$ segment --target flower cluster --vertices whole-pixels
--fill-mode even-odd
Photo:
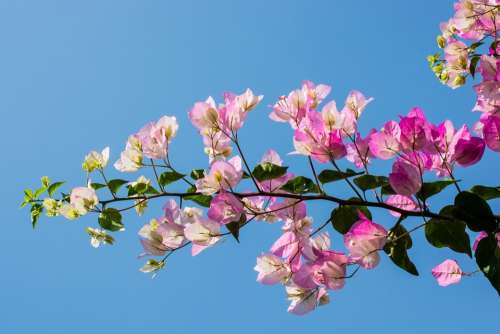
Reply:
[[[301,203],[297,203],[286,211],[293,211],[292,215],[277,214],[284,221],[283,234],[272,246],[269,254],[264,254],[257,258],[255,269],[258,273],[257,281],[263,284],[269,284],[284,283],[290,301],[289,312],[301,315],[314,310],[317,306],[329,303],[328,290],[338,290],[344,287],[347,276],[347,267],[356,264],[361,267],[368,269],[374,268],[379,262],[378,251],[382,249],[386,242],[387,232],[382,226],[374,223],[360,212],[359,219],[344,236],[344,244],[349,253],[331,250],[331,243],[328,233],[322,233],[315,237],[311,231],[312,218],[307,216],[305,206]]]
[[[442,34],[437,37],[438,46],[443,49],[443,55],[437,53],[428,57],[429,63],[437,77],[444,83],[453,88],[459,87],[465,84],[466,78],[470,76],[475,77],[476,71],[481,74],[481,82],[473,86],[477,96],[477,100],[473,110],[483,113],[474,129],[480,136],[484,138],[488,147],[496,152],[500,152],[500,145],[498,144],[500,121],[500,42],[498,31],[500,24],[500,2],[496,0],[461,0],[455,4],[455,12],[453,17],[441,24]],[[482,55],[481,51],[483,44],[490,45]]]
[[[176,136],[178,128],[176,117],[163,116],[156,123],[151,122],[142,127],[137,133],[130,136],[127,142],[125,150],[121,154],[120,158],[114,165],[116,169],[122,172],[134,172],[143,166],[143,158],[158,159],[166,159],[170,142]]]
[[[199,131],[205,146],[205,152],[209,157],[210,161],[215,160],[224,159],[231,155],[232,151],[231,143],[235,138],[236,133],[243,125],[248,113],[256,107],[264,96],[255,96],[251,90],[247,89],[243,94],[237,95],[231,92],[224,93],[224,104],[217,105],[215,101],[212,97],[208,97],[205,102],[197,102],[193,107],[189,113],[189,117],[192,123]]]

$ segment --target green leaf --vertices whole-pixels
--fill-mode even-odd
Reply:
[[[124,229],[124,225],[122,223],[122,217],[120,213],[117,209],[111,208],[105,208],[100,214],[98,218],[99,225],[104,229],[106,230],[113,231],[119,231]]]
[[[450,220],[441,220],[436,218],[432,218],[427,223],[425,227],[425,234],[426,238],[430,244],[438,248],[447,247],[456,252],[468,254],[470,256],[472,256],[470,245],[470,240],[469,236],[465,230],[466,226],[465,222],[456,219]],[[450,216],[454,207],[450,205],[445,207],[440,211],[440,215],[446,216]]]
[[[183,199],[192,201],[204,207],[210,207],[211,199],[212,201],[212,196],[200,194],[194,194],[192,195],[187,195],[183,197]],[[196,193],[196,189],[195,187],[191,187],[186,191],[189,193]]]
[[[282,176],[286,174],[288,167],[281,166],[277,165],[267,162],[260,164],[255,167],[252,173],[256,180],[263,181],[275,179]]]
[[[483,199],[485,200],[489,200],[493,199],[500,198],[500,187],[490,187],[486,186],[476,185],[471,188],[470,191],[475,194],[479,196]]]
[[[33,204],[30,211],[31,215],[31,219],[32,227],[35,228],[38,222],[40,216],[43,211],[43,205],[38,203],[34,203],[36,204]]]
[[[407,234],[407,230],[405,229],[403,225],[398,225],[389,231],[389,240],[384,247],[385,252],[396,265],[411,274],[417,276],[419,275],[418,271],[416,267],[409,257],[407,251],[409,249],[412,247],[412,240],[410,234]],[[390,240],[397,240],[398,241],[392,241]]]
[[[456,196],[454,202],[455,206],[452,211],[453,216],[458,219],[465,221],[469,229],[476,232],[483,231],[494,231],[498,226],[498,225],[490,207],[486,201],[479,196],[473,193],[467,191],[463,191]]]
[[[96,190],[106,187],[106,185],[105,184],[97,183],[92,183],[90,184],[91,188],[94,188],[92,189]]]
[[[359,211],[363,213],[369,219],[371,219],[371,214],[366,206],[358,206],[342,205],[332,210],[331,215],[331,221],[332,225],[339,233],[343,234],[347,233],[355,222],[359,220]]]
[[[381,187],[381,194],[384,195],[395,195],[396,193],[389,184],[386,184]]]
[[[455,183],[457,181],[451,180],[437,180],[439,181],[429,182],[424,182],[422,185],[421,189],[417,192],[416,197],[423,201],[424,201],[428,198],[439,193],[444,189],[451,184]]]
[[[108,186],[112,193],[117,193],[120,188],[120,187],[129,182],[129,181],[121,179],[113,179],[108,182]]]
[[[480,269],[490,282],[495,289],[500,296],[500,248],[497,247],[497,241],[495,236],[492,232],[488,236],[481,239],[478,245],[475,253],[476,261]]]
[[[242,179],[248,179],[252,177],[245,171],[243,171],[242,175]]]
[[[200,179],[204,177],[204,169],[193,169],[190,174],[191,178],[195,180],[196,180]]]
[[[384,176],[378,176],[370,175],[366,174],[368,175],[363,175],[354,179],[354,183],[363,191],[369,190],[370,189],[374,189],[385,185],[388,184],[388,178]]]
[[[341,171],[331,170],[323,170],[318,176],[319,181],[324,184],[325,183],[333,182],[351,177],[364,174],[364,172],[357,172],[351,169],[347,169],[345,172]]]
[[[478,63],[480,59],[480,56],[473,56],[471,59],[469,69],[469,71],[474,79],[475,76],[476,68]],[[473,43],[476,44],[478,43]],[[472,49],[472,44],[471,47]]]
[[[298,194],[308,193],[308,192],[312,193],[316,193],[320,192],[316,184],[310,179],[302,176],[298,176],[290,180],[284,185],[280,189],[293,193]]]
[[[33,197],[33,193],[31,189],[25,189],[24,192],[24,196],[23,201],[20,206],[21,206],[21,208],[25,207],[26,205],[30,203],[30,201],[34,199]]]
[[[159,179],[159,183],[163,186],[165,186],[178,180],[183,178],[185,175],[177,172],[171,171],[167,172],[165,172],[160,175]]]
[[[65,182],[55,182],[49,186],[47,190],[49,197],[52,197],[53,195]]]
[[[246,215],[244,214],[242,214],[240,220],[238,221],[231,222],[227,224],[225,224],[225,226],[231,234],[236,240],[239,244],[239,231],[241,227],[245,225],[246,221]]]
[[[41,194],[47,190],[47,188],[43,186],[39,188],[35,191],[35,192],[33,196],[34,196],[35,199],[38,199]]]

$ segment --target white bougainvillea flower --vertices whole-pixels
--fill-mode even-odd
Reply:
[[[101,153],[94,151],[92,151],[86,156],[84,161],[82,165],[82,168],[89,173],[96,169],[102,169],[106,167],[108,163],[110,150],[109,147],[107,147],[103,149]]]
[[[274,284],[282,282],[286,280],[290,275],[290,268],[289,264],[282,259],[272,254],[264,254],[256,258],[258,259],[254,270],[258,272],[257,281],[263,284]]]

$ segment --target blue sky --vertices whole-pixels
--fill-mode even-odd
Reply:
[[[43,218],[35,232],[31,228],[27,211],[18,209],[23,188],[34,186],[42,174],[80,186],[86,179],[80,167],[83,157],[89,151],[109,145],[115,161],[128,135],[164,114],[176,116],[182,126],[171,150],[174,163],[181,170],[206,167],[201,141],[185,115],[194,102],[230,89],[238,93],[248,87],[265,96],[263,103],[251,115],[240,135],[249,160],[256,163],[267,148],[274,148],[284,155],[292,150],[291,133],[288,126],[268,121],[268,105],[307,79],[333,86],[331,97],[341,105],[350,89],[358,89],[375,99],[362,116],[361,129],[365,131],[408,111],[412,106],[421,106],[434,123],[449,117],[458,125],[471,124],[478,116],[470,112],[475,99],[469,86],[454,91],[438,83],[427,67],[425,56],[434,52],[438,24],[452,15],[452,1],[168,1],[0,1],[0,111],[3,127],[0,137],[3,147],[0,195],[2,206],[2,232],[0,236],[0,331],[7,333],[91,333],[135,333],[145,329],[173,333],[230,333],[326,331],[356,333],[483,332],[495,326],[490,320],[499,314],[498,297],[485,279],[478,276],[446,289],[437,286],[429,270],[450,255],[461,262],[465,270],[475,270],[473,260],[427,244],[421,231],[414,234],[415,243],[410,255],[422,274],[417,279],[400,270],[384,257],[378,269],[360,272],[341,292],[331,294],[331,304],[303,318],[288,314],[284,290],[279,286],[263,286],[255,283],[254,257],[267,250],[279,233],[279,225],[254,224],[245,229],[239,245],[230,240],[192,259],[188,251],[174,255],[166,268],[154,281],[137,270],[143,263],[135,258],[141,251],[136,232],[150,218],[160,214],[156,206],[144,217],[126,216],[127,232],[120,234],[114,247],[91,248],[83,228],[97,224],[94,216],[74,221]],[[465,185],[498,183],[499,158],[488,151],[480,165],[456,172]],[[303,158],[286,157],[285,162],[297,173],[308,173]],[[319,224],[332,208],[322,204],[309,210]],[[374,215],[379,223],[389,227],[394,222],[384,213]],[[454,195],[451,190],[434,202],[436,210]],[[334,193],[347,196],[347,189],[329,188]],[[376,164],[375,171],[387,171],[388,165]],[[334,236],[333,244],[341,247],[339,235]]]

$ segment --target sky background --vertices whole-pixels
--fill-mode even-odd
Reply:
[[[67,181],[64,190],[86,183],[81,161],[88,151],[111,146],[111,161],[116,161],[128,135],[163,115],[176,115],[181,128],[172,146],[173,163],[180,171],[207,167],[201,140],[185,115],[193,103],[211,95],[220,100],[224,91],[242,92],[247,86],[266,98],[250,116],[240,135],[248,159],[255,164],[269,147],[278,150],[295,173],[308,173],[304,158],[284,155],[292,150],[292,133],[288,126],[268,120],[269,105],[307,79],[332,86],[331,96],[341,106],[351,88],[375,98],[363,115],[359,125],[364,132],[404,113],[414,106],[421,106],[434,123],[450,117],[458,127],[465,122],[471,125],[479,116],[470,112],[475,101],[470,85],[454,91],[440,84],[428,68],[425,56],[436,51],[435,42],[439,23],[452,15],[452,1],[228,1],[0,1],[0,98],[2,161],[0,260],[0,331],[4,333],[136,333],[144,329],[170,333],[265,333],[273,331],[296,333],[319,331],[355,333],[465,333],[494,330],[500,309],[495,291],[480,274],[448,288],[440,288],[430,274],[431,268],[450,256],[457,259],[468,272],[476,269],[468,257],[428,246],[421,230],[413,234],[415,242],[410,254],[421,274],[416,278],[397,268],[385,255],[376,270],[359,272],[342,291],[331,293],[331,303],[302,318],[287,313],[285,290],[280,286],[264,286],[255,282],[255,257],[266,250],[280,234],[280,224],[255,223],[242,230],[241,245],[230,239],[192,259],[188,250],[174,255],[155,280],[137,270],[145,261],[136,259],[141,250],[136,231],[151,218],[160,215],[159,205],[153,205],[144,217],[125,216],[126,232],[115,235],[117,245],[92,249],[83,228],[97,225],[96,216],[71,221],[43,217],[34,232],[31,227],[28,210],[19,209],[23,188],[38,186],[40,175]],[[499,157],[488,151],[480,165],[456,171],[465,189],[474,184],[498,184]],[[309,210],[318,225],[328,216],[332,206],[318,205]],[[433,201],[436,211],[454,196],[452,188]],[[389,228],[395,222],[391,216],[376,212],[375,220]],[[336,195],[351,196],[341,185],[327,188]],[[339,235],[331,231],[334,248],[343,248]],[[387,173],[387,164],[376,163],[373,171]],[[139,174],[121,176],[133,180]],[[119,175],[109,168],[110,178]],[[499,212],[499,201],[491,205]],[[421,222],[408,221],[410,227]],[[342,167],[352,167],[344,160]]]

